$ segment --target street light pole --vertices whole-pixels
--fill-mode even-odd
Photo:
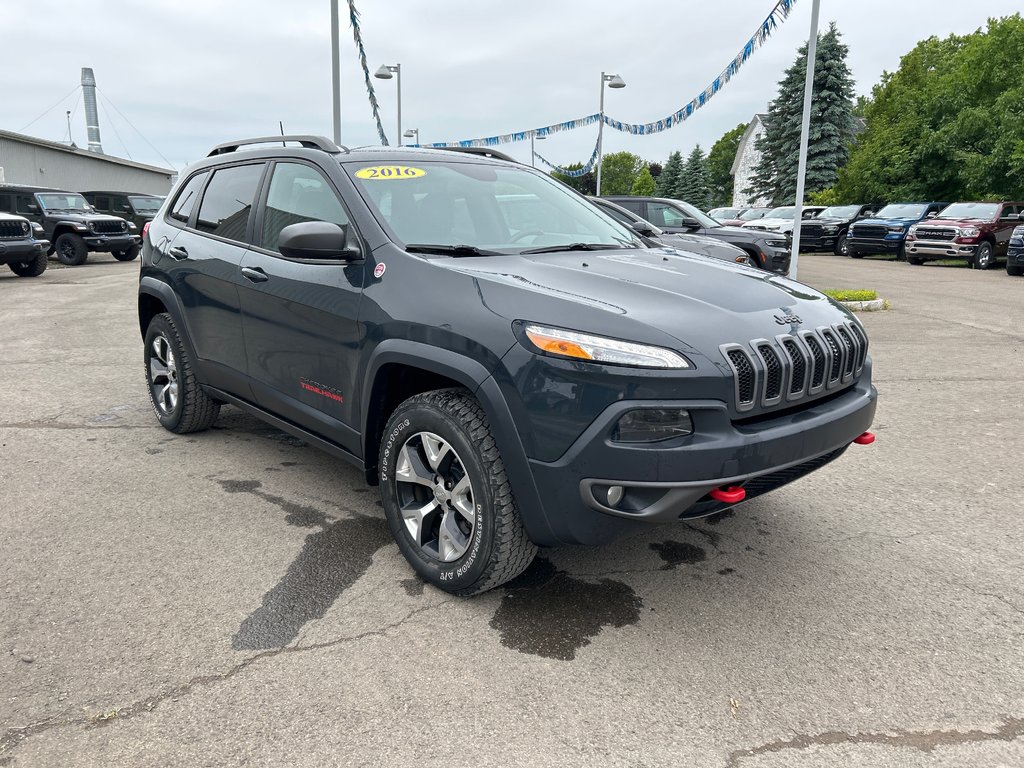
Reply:
[[[606,82],[610,88],[621,88],[625,87],[625,82],[619,75],[615,74],[609,75],[602,71],[600,89],[599,129],[597,145],[597,154],[596,195],[600,196],[601,190],[601,172],[603,149],[604,102],[605,86]]]
[[[410,128],[404,132],[403,136],[407,138],[415,138],[415,144],[418,146],[420,143],[419,132],[419,128]]]
[[[375,77],[381,79],[390,79],[395,75],[397,83],[397,126],[398,130],[397,137],[397,145],[402,147],[401,108],[401,65],[399,63],[395,65],[381,65],[375,73]]]
[[[333,136],[335,144],[341,144],[341,106],[340,83],[340,40],[338,0],[331,0],[332,76],[333,106]]]

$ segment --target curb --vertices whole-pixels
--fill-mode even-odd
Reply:
[[[859,301],[841,302],[845,307],[854,312],[861,311],[878,311],[890,308],[888,302],[884,299],[879,298],[871,301]]]

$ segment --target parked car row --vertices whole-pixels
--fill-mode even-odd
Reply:
[[[64,265],[75,266],[84,263],[91,252],[109,252],[119,261],[133,261],[139,254],[142,230],[159,209],[164,198],[154,195],[104,191],[76,192],[44,187],[0,184],[0,213],[7,213],[16,221],[0,231],[0,263],[8,263],[17,274],[41,274],[45,269],[47,255],[54,254]],[[35,243],[32,247],[32,266],[26,266],[29,261],[13,262],[4,257],[13,250],[19,252],[27,246],[13,246],[12,241],[24,228],[23,223],[28,225]],[[39,258],[37,252],[40,247],[43,255]]]

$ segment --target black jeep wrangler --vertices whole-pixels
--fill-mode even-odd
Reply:
[[[0,186],[0,211],[11,211],[43,226],[45,237],[51,242],[50,253],[56,252],[58,260],[65,265],[76,266],[85,262],[90,252],[110,252],[118,261],[131,261],[138,256],[140,239],[135,225],[120,217],[98,214],[81,194],[52,188],[4,184]]]
[[[37,224],[30,222],[26,218],[5,213],[0,213],[0,264],[7,264],[11,271],[22,277],[35,277],[41,275],[47,267],[47,252],[50,243],[43,238],[42,228]]]
[[[526,569],[538,546],[603,543],[644,523],[675,521],[716,513],[797,479],[839,457],[851,443],[868,443],[876,403],[866,333],[856,317],[815,290],[780,276],[694,255],[646,247],[639,236],[545,174],[512,162],[443,150],[378,148],[349,151],[317,136],[273,137],[224,143],[184,173],[145,235],[138,301],[147,382],[158,421],[174,433],[194,432],[212,426],[223,403],[232,404],[361,468],[370,484],[379,484],[386,518],[404,556],[424,580],[464,596],[497,586]]]
[[[165,197],[143,193],[132,193],[113,191],[86,191],[81,193],[97,212],[125,218],[136,226],[138,232],[141,233],[145,225],[151,221],[163,203]]]

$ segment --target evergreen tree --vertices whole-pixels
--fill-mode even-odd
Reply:
[[[847,62],[848,47],[842,43],[836,26],[833,22],[826,33],[818,36],[810,122],[805,189],[808,194],[828,188],[835,183],[838,170],[848,159],[850,142],[853,135],[853,81]],[[770,103],[764,134],[754,145],[762,154],[747,192],[769,199],[774,206],[795,201],[807,50],[806,44],[800,48],[794,64],[786,71],[775,100]]]
[[[710,198],[707,176],[707,160],[698,144],[688,157],[683,169],[677,192],[673,197],[687,202],[703,211],[708,210]]]
[[[633,184],[630,194],[636,196],[651,196],[655,193],[656,184],[654,178],[647,166],[642,168]]]
[[[655,195],[659,197],[664,197],[668,198],[673,196],[675,192],[681,177],[683,169],[683,161],[680,151],[674,151],[669,157],[658,176],[656,184]]]

